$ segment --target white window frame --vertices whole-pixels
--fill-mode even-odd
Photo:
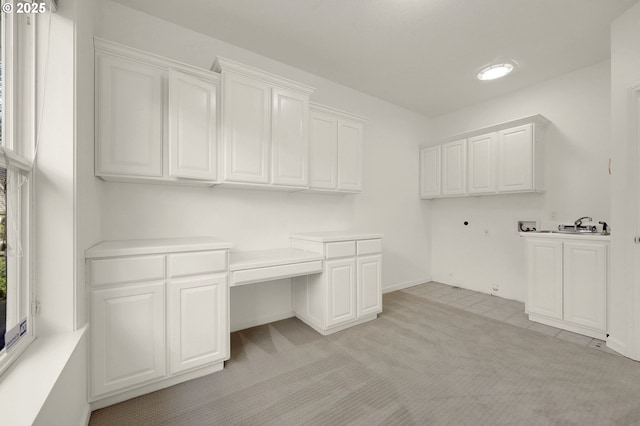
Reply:
[[[2,36],[3,96],[2,144],[0,148],[0,166],[7,169],[7,179],[10,184],[7,190],[6,220],[5,224],[8,235],[8,241],[13,241],[14,245],[7,259],[7,330],[25,318],[27,319],[27,332],[12,348],[0,350],[0,375],[4,372],[35,339],[35,286],[33,282],[31,249],[32,245],[33,176],[32,169],[35,148],[36,118],[36,63],[35,58],[36,24],[34,15],[18,14],[14,13],[2,13],[1,38]],[[5,0],[1,3],[11,3],[15,6],[17,0]]]

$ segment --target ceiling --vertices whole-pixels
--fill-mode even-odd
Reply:
[[[435,116],[459,109],[610,58],[610,23],[639,0],[179,0],[114,0],[122,4],[334,81],[426,115]],[[500,80],[481,82],[475,79],[476,70],[500,58],[511,58],[519,64],[515,72]]]

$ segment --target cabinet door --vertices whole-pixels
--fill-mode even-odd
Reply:
[[[477,136],[468,139],[467,143],[468,161],[468,183],[467,192],[471,194],[493,193],[496,192],[496,147],[497,133],[491,133],[484,135]]]
[[[563,250],[561,241],[552,241],[528,239],[527,244],[527,284],[528,288],[527,311],[531,314],[537,314],[556,319],[563,319]]]
[[[216,82],[206,81],[171,69],[169,76],[169,148],[170,158],[169,165],[170,175],[176,177],[208,180],[215,181],[217,177],[217,86]]]
[[[298,93],[279,89],[273,89],[272,96],[273,101],[272,118],[272,163],[273,183],[277,185],[298,186],[308,186],[308,173],[307,169],[308,159],[308,133],[309,111],[309,96]]]
[[[362,143],[363,125],[360,123],[343,119],[339,119],[338,130],[338,189],[348,191],[361,191],[362,187]]]
[[[358,307],[358,317],[360,317],[372,314],[376,314],[382,311],[381,267],[381,255],[371,255],[373,256],[359,257],[357,261]]]
[[[326,261],[327,289],[327,305],[328,309],[327,316],[327,326],[337,325],[357,318],[356,300],[355,259],[347,259],[341,260]]]
[[[593,242],[564,242],[564,319],[570,322],[602,331],[606,330],[607,273],[607,246],[601,243]]]
[[[442,145],[442,195],[460,195],[465,194],[466,180],[466,140],[461,140]]]
[[[255,79],[231,73],[223,73],[223,103],[222,110],[223,120],[224,172],[224,179],[229,181],[255,183],[269,183],[269,156],[271,131],[270,126],[270,103],[271,87],[265,83]]]
[[[170,282],[168,291],[169,303],[168,315],[169,333],[170,368],[171,373],[175,373],[214,362],[229,359],[228,305],[227,278],[226,274],[221,275],[178,280]]]
[[[534,172],[533,127],[532,123],[513,128],[499,131],[498,142],[499,146],[498,161],[499,165],[498,182],[498,190],[501,192],[524,191],[530,191],[534,189],[533,170]]]
[[[158,177],[163,177],[163,160],[162,155],[164,131],[164,96],[163,92],[164,78],[164,71],[148,65],[106,55],[97,55],[96,76],[96,175],[112,175]]]
[[[441,192],[441,146],[434,146],[436,147],[422,148],[420,151],[420,194],[421,198],[433,198],[439,196]]]
[[[338,119],[333,116],[312,110],[310,116],[310,141],[309,164],[309,187],[319,189],[337,189],[338,161]]]
[[[92,381],[92,394],[96,396],[119,390],[154,379],[165,376],[165,359],[166,355],[165,336],[165,287],[164,282],[147,283],[92,291],[92,311],[91,315],[92,333],[91,367]]]

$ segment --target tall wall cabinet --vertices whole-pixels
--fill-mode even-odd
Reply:
[[[543,130],[548,122],[544,117],[537,115],[466,133],[449,139],[453,141],[435,146],[420,148],[420,196],[424,199],[444,197],[526,192],[541,192],[544,188],[544,173]]]
[[[91,323],[90,352],[90,400],[96,408],[220,370],[229,355],[228,270],[228,251],[230,244],[211,238],[103,242],[86,251],[86,264]]]
[[[211,72],[100,39],[95,39],[96,83],[96,126],[95,175],[107,180],[164,182],[212,185],[217,179],[217,138],[219,75]]]

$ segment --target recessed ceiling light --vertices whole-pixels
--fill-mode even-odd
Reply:
[[[500,78],[505,76],[511,72],[514,68],[514,65],[512,63],[504,62],[490,65],[484,68],[478,72],[477,77],[480,80],[492,80]]]

